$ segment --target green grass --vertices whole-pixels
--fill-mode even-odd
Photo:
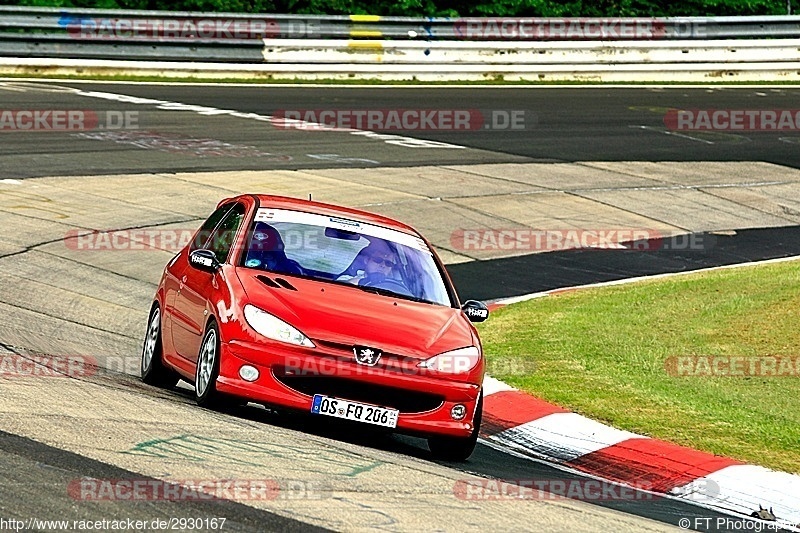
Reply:
[[[795,366],[795,377],[676,376],[664,366],[670,356],[787,356],[800,366],[800,261],[782,263],[708,272],[621,286],[582,290],[528,301],[498,310],[479,328],[491,371],[499,379],[536,396],[615,427],[775,469],[800,473],[800,369]]]

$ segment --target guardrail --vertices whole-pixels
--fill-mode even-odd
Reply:
[[[395,64],[440,65],[444,70],[450,65],[566,65],[588,64],[597,65],[668,64],[727,63],[731,64],[800,62],[800,41],[791,39],[757,40],[634,42],[623,41],[611,42],[463,42],[444,41],[432,42],[335,40],[281,39],[265,39],[263,54],[266,63],[319,64]]]
[[[776,63],[762,62],[742,64],[724,63],[643,63],[621,64],[584,63],[580,64],[482,64],[434,63],[430,64],[334,63],[253,63],[249,64],[217,62],[138,61],[50,58],[0,58],[0,75],[61,77],[66,76],[128,76],[214,80],[232,80],[247,79],[271,81],[285,80],[402,81],[440,82],[444,81],[609,82],[633,83],[648,82],[668,83],[745,82],[768,82],[800,83],[800,61]]]
[[[6,6],[0,6],[0,30],[3,34],[46,35],[88,40],[149,40],[159,43],[169,43],[172,39],[225,40],[275,38],[351,38],[421,40],[504,40],[527,41],[556,40],[633,40],[800,37],[800,16],[638,18],[429,18],[385,17],[365,15],[335,16],[178,12],[71,8],[67,9]]]
[[[280,79],[484,80],[575,81],[800,81],[800,41],[784,37],[800,37],[800,16],[690,18],[544,19],[507,18],[421,19],[396,17],[350,16],[263,15],[115,10],[39,8],[0,6],[0,73],[64,75],[87,74],[102,75],[126,73],[151,76],[248,77]]]

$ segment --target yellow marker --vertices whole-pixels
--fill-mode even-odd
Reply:
[[[381,38],[383,33],[379,31],[357,30],[351,30],[350,37],[355,38]]]
[[[348,48],[367,49],[372,49],[378,51],[382,50],[383,47],[381,42],[377,41],[348,41]]]
[[[376,15],[350,15],[351,21],[356,22],[378,22],[381,17]]]

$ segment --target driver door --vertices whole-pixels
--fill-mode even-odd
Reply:
[[[195,268],[187,261],[180,279],[179,288],[175,298],[173,326],[172,330],[173,340],[176,351],[182,358],[195,362],[197,358],[208,318],[213,311],[212,295],[218,284],[219,272],[210,273]],[[236,235],[242,223],[246,210],[244,204],[235,204],[213,231],[203,247],[214,252],[220,264],[227,262]]]

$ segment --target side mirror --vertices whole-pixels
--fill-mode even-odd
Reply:
[[[462,310],[471,322],[483,322],[489,317],[489,308],[482,302],[473,300],[469,300],[462,305]]]
[[[193,250],[189,255],[189,264],[193,267],[199,270],[211,273],[216,272],[221,266],[213,251],[206,249]]]

